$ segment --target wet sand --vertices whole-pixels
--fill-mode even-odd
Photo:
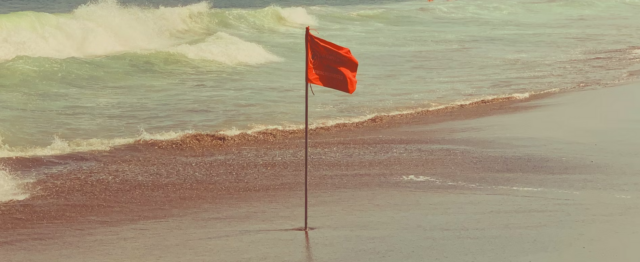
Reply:
[[[477,104],[451,110],[375,119],[364,123],[317,130],[311,136],[309,224],[314,228],[308,235],[294,229],[303,226],[303,138],[299,132],[275,132],[262,134],[258,137],[216,137],[200,135],[169,142],[140,143],[107,151],[38,158],[3,159],[4,164],[17,172],[37,176],[37,181],[29,185],[31,198],[0,204],[0,256],[3,261],[638,261],[640,251],[635,248],[640,241],[640,139],[636,138],[640,130],[640,84],[590,91],[576,91],[524,100]]]

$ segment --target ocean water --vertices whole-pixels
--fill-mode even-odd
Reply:
[[[264,128],[297,128],[304,124],[304,28],[310,25],[318,36],[350,48],[360,62],[357,91],[351,95],[320,87],[314,87],[315,95],[310,98],[310,119],[316,125],[362,120],[375,115],[418,110],[500,96],[525,97],[529,94],[575,88],[600,88],[630,81],[640,75],[640,0],[566,0],[550,1],[528,0],[442,1],[248,1],[128,1],[102,0],[90,2],[77,0],[59,1],[10,0],[0,2],[0,157],[46,155],[108,148],[142,139],[171,139],[190,132],[225,132],[230,134]]]

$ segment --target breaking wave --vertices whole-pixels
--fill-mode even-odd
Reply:
[[[205,2],[181,7],[167,7],[153,8],[123,5],[115,0],[103,0],[80,6],[71,13],[61,14],[53,14],[29,11],[0,15],[0,61],[10,60],[20,56],[58,58],[81,57],[79,58],[106,56],[134,52],[142,53],[157,52],[179,53],[193,59],[213,60],[228,64],[257,64],[281,60],[258,44],[248,42],[228,33],[238,28],[257,30],[285,30],[289,28],[300,28],[307,25],[314,25],[318,22],[302,8],[282,8],[274,6],[253,10],[226,10],[214,9],[210,4]]]
[[[166,140],[175,139],[187,134],[193,133],[193,131],[188,131],[174,132],[174,131],[151,134],[141,129],[139,136],[132,138],[98,139],[80,139],[67,141],[56,136],[53,139],[51,145],[44,147],[18,147],[14,148],[2,143],[2,137],[0,137],[0,158],[15,157],[41,156],[67,154],[68,153],[89,151],[98,150],[108,150],[116,146],[135,143],[133,142],[144,140]]]
[[[283,60],[277,56],[272,54],[257,44],[244,41],[238,38],[222,32],[220,32],[208,38],[202,43],[190,45],[184,44],[167,50],[170,52],[181,54],[193,59],[211,60],[233,65],[236,64],[259,64],[279,61]]]
[[[22,188],[23,185],[26,181],[19,180],[9,173],[7,169],[1,166],[0,167],[0,202],[4,202],[12,200],[22,200],[28,197],[28,194],[23,191]]]

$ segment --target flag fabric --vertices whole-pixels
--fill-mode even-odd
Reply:
[[[352,94],[355,91],[357,82],[356,77],[358,65],[358,61],[351,53],[349,49],[335,44],[310,34],[308,26],[306,32],[307,71],[307,82],[309,83],[334,89]]]

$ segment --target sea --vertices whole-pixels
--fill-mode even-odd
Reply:
[[[309,116],[312,127],[367,120],[378,115],[399,114],[502,97],[521,99],[533,94],[578,89],[606,88],[640,78],[640,0],[458,0],[454,1],[312,0],[263,1],[259,0],[174,1],[164,0],[2,0],[0,4],[0,158],[29,157],[108,149],[142,140],[168,140],[192,133],[219,133],[231,135],[268,129],[298,129],[304,125],[304,32],[308,25],[317,36],[349,48],[359,62],[357,91],[352,95],[317,86],[309,100]],[[21,180],[0,166],[0,201],[24,199],[27,195],[14,186]]]

